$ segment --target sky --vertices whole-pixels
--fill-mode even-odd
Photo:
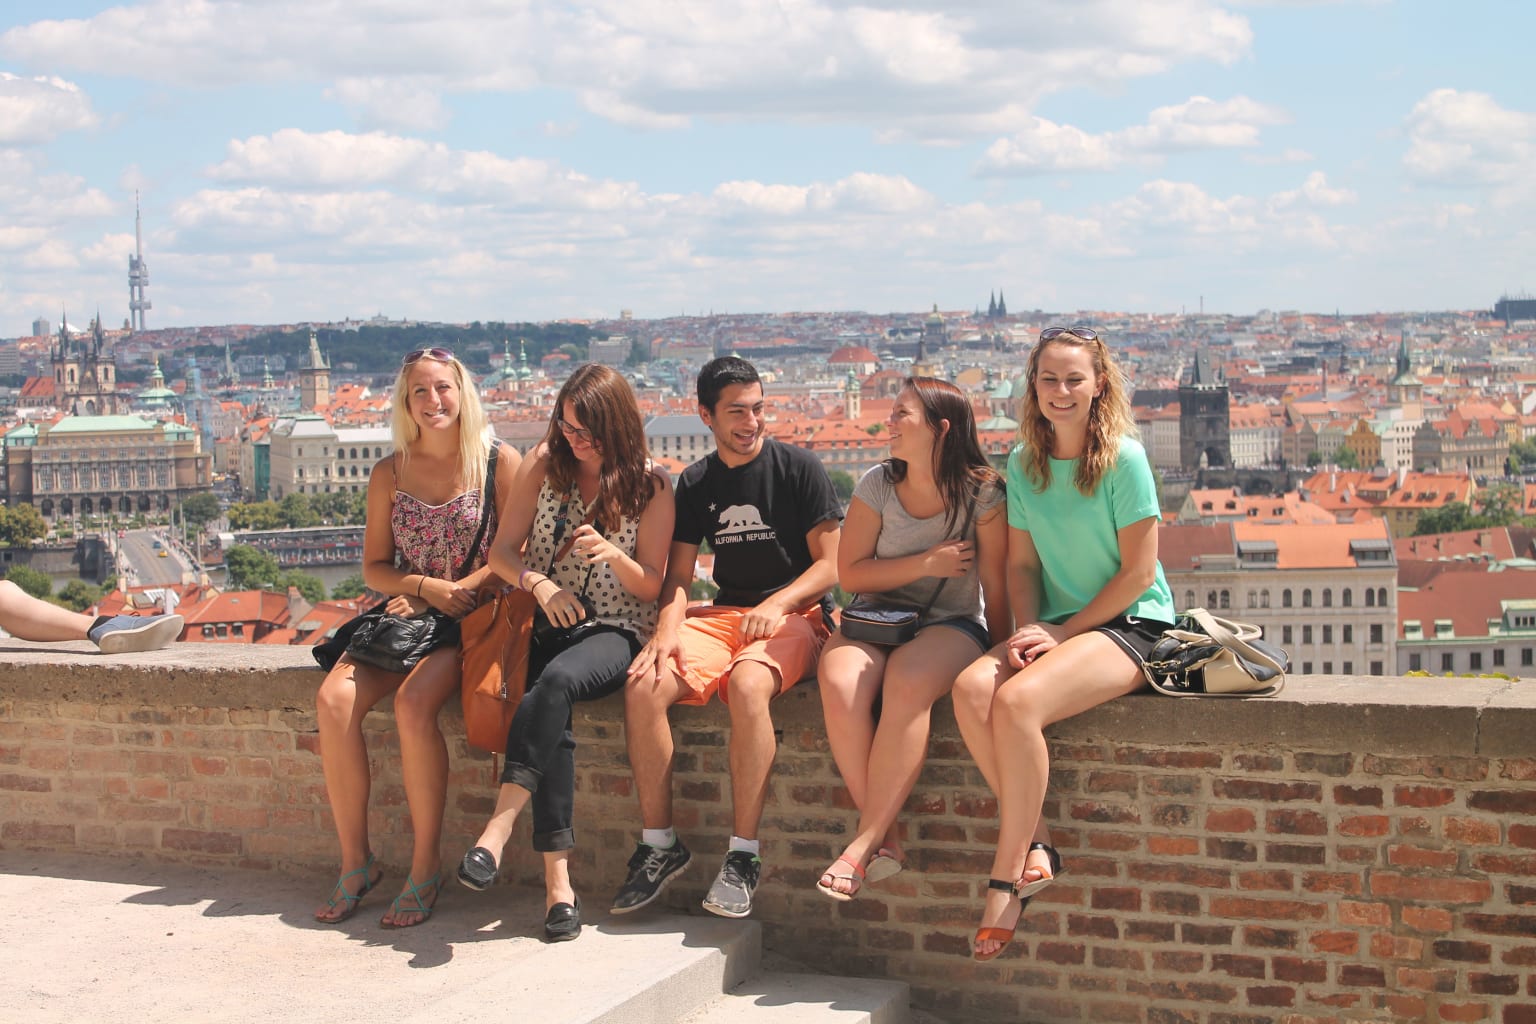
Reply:
[[[83,0],[7,0],[0,10],[0,338],[27,334],[35,318],[123,322],[138,197],[153,327],[384,317],[468,322],[797,311],[975,310],[1000,290],[1010,310],[1255,313],[1263,309],[1332,313],[1490,308],[1501,295],[1536,294],[1536,70],[1525,49],[1536,35],[1536,4],[1521,0],[592,0],[149,0],[111,5]]]

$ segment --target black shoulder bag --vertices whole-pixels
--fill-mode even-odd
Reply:
[[[324,670],[332,669],[344,651],[355,661],[398,674],[409,673],[425,655],[441,647],[459,644],[460,622],[432,607],[414,617],[386,613],[387,600],[337,628],[336,635],[311,649],[316,661]],[[469,551],[453,577],[456,581],[468,574],[482,547],[495,499],[495,476],[499,444],[493,444],[488,457],[486,484],[482,489],[482,507],[479,528]]]

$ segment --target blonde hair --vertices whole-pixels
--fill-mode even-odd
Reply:
[[[412,370],[429,358],[450,367],[459,394],[458,431],[458,474],[468,490],[478,490],[487,486],[485,474],[490,447],[485,414],[473,381],[464,365],[454,355],[443,361],[425,353],[421,358],[400,368],[391,395],[391,431],[394,450],[402,466],[408,461],[410,448],[420,437],[420,428],[411,417],[407,381]]]
[[[1117,459],[1121,439],[1138,436],[1124,376],[1101,336],[1088,341],[1068,331],[1036,343],[1030,353],[1026,374],[1027,386],[1022,399],[1018,437],[1025,447],[1024,466],[1027,478],[1035,484],[1037,492],[1044,491],[1051,481],[1050,455],[1052,447],[1053,427],[1040,409],[1037,392],[1037,378],[1041,354],[1047,346],[1063,345],[1085,350],[1089,353],[1099,390],[1091,401],[1086,442],[1074,474],[1074,484],[1083,495],[1090,496]]]

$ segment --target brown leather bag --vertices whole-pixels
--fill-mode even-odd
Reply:
[[[472,746],[495,753],[505,753],[510,724],[526,689],[532,622],[538,605],[531,593],[507,585],[489,592],[482,590],[480,605],[462,620],[460,652],[461,676],[461,699],[467,738]]]

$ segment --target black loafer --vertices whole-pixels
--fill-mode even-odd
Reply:
[[[494,882],[498,869],[496,859],[490,851],[483,847],[476,846],[465,854],[458,869],[457,876],[460,882],[467,887],[477,891],[484,891]]]
[[[562,902],[554,904],[549,910],[544,921],[544,934],[546,942],[557,942],[573,940],[579,935],[582,927],[580,915],[580,900],[577,896],[574,905]]]

